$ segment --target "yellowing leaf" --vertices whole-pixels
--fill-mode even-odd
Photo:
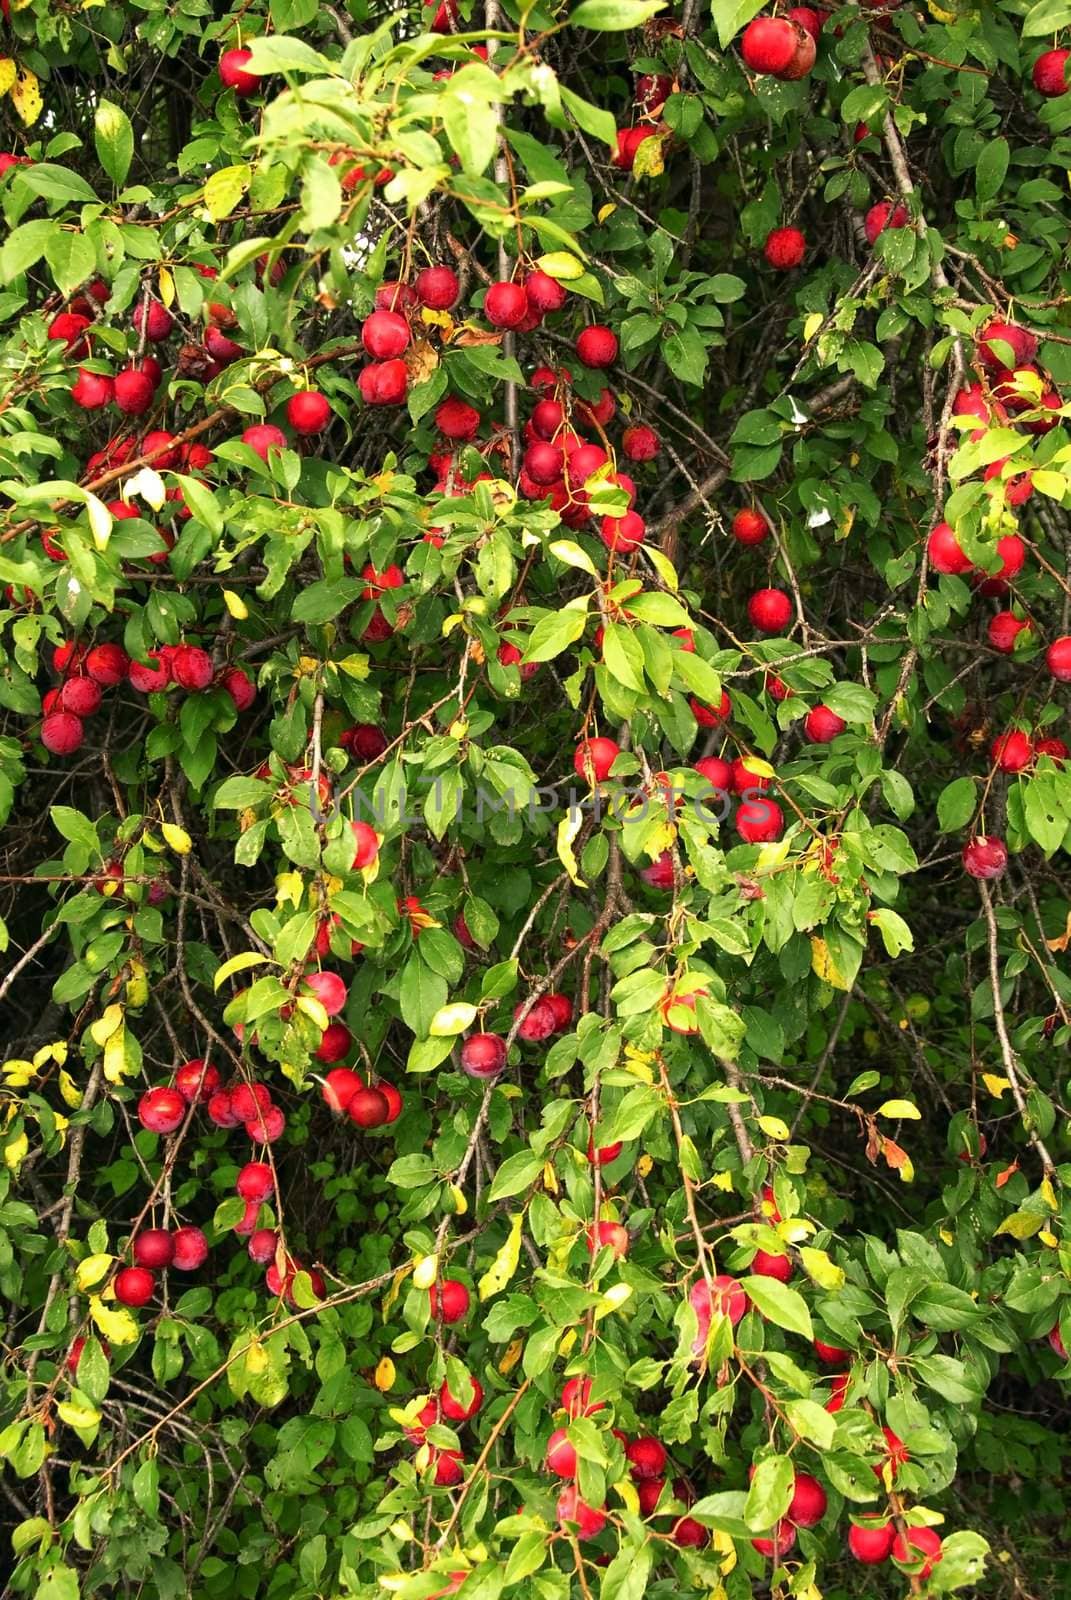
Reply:
[[[470,1026],[477,1016],[477,1008],[468,1002],[456,1002],[442,1007],[437,1011],[430,1024],[429,1033],[431,1037],[451,1037],[461,1033]]]
[[[138,1325],[129,1310],[122,1308],[118,1310],[108,1306],[98,1297],[94,1296],[90,1300],[90,1311],[93,1322],[106,1340],[113,1345],[123,1345],[134,1343],[139,1335]]]
[[[57,1405],[57,1412],[63,1422],[76,1429],[85,1429],[97,1426],[101,1420],[100,1413],[91,1407],[78,1405],[69,1401],[60,1401]]]
[[[579,809],[572,808],[561,819],[558,826],[556,840],[557,853],[571,880],[578,888],[588,887],[579,876],[577,863],[572,846],[583,825],[583,818]]]
[[[12,1089],[25,1088],[36,1075],[38,1069],[33,1062],[21,1059],[14,1058],[5,1062],[0,1070],[3,1074],[5,1079],[5,1088]]]
[[[818,936],[811,937],[812,956],[812,969],[820,979],[836,989],[845,990],[851,987],[836,967],[825,940]]]
[[[174,824],[165,822],[161,824],[161,832],[165,840],[171,849],[180,856],[188,854],[192,847],[192,840],[186,830]]]
[[[825,320],[825,313],[813,312],[805,320],[803,327],[804,342],[809,343],[819,331]]]
[[[479,1299],[483,1301],[502,1291],[510,1281],[519,1263],[523,1222],[523,1213],[511,1215],[509,1235],[497,1254],[495,1260],[479,1282],[478,1289]]]
[[[80,1291],[85,1292],[99,1284],[116,1258],[112,1254],[101,1253],[88,1256],[78,1264],[75,1274],[76,1283]]]
[[[589,555],[577,544],[570,540],[562,539],[550,542],[549,547],[550,553],[565,564],[588,573],[592,576],[597,576],[597,571]]]
[[[620,1282],[610,1287],[602,1297],[595,1309],[594,1317],[597,1321],[619,1309],[631,1296],[633,1292],[631,1284]]]
[[[616,211],[617,207],[615,204],[606,204],[599,208],[597,215],[597,220],[600,224],[604,222]]]
[[[203,194],[205,205],[213,221],[218,221],[230,214],[247,190],[253,174],[248,164],[240,164],[218,169],[205,183]]]
[[[463,1190],[457,1185],[452,1183],[446,1186],[453,1206],[454,1214],[463,1216],[468,1210],[468,1202]]]
[[[166,499],[166,487],[159,473],[151,467],[143,467],[125,482],[123,499],[128,501],[133,496],[144,500],[153,510],[158,511],[163,507]]]
[[[25,127],[32,126],[37,120],[43,107],[43,103],[36,75],[26,67],[19,67],[17,73],[16,81],[10,92],[11,99]]]
[[[322,1031],[328,1027],[330,1020],[329,1015],[322,1003],[316,997],[309,995],[298,996],[294,1008],[311,1018]]]
[[[764,1114],[758,1118],[758,1127],[770,1138],[781,1141],[787,1141],[790,1136],[790,1130],[788,1126],[781,1118]]]
[[[103,1047],[107,1041],[123,1024],[124,1012],[122,1006],[115,1004],[108,1006],[101,1016],[92,1023],[89,1031],[94,1042],[99,1046]]]
[[[557,1194],[559,1191],[559,1185],[556,1173],[552,1162],[548,1161],[544,1163],[542,1179],[544,1188],[550,1193]]]
[[[640,1512],[640,1508],[638,1492],[632,1481],[626,1478],[619,1481],[613,1485],[614,1491],[620,1498],[625,1508],[630,1514],[638,1516]]]
[[[584,268],[581,262],[568,252],[561,251],[548,253],[539,258],[535,263],[536,268],[552,278],[561,281],[571,281],[583,276]]]
[[[729,1171],[715,1173],[712,1177],[710,1181],[714,1187],[723,1192],[731,1192],[733,1187],[733,1178]],[[648,1160],[651,1158],[643,1158]]]
[[[339,660],[334,663],[336,668],[355,680],[362,681],[368,679],[370,668],[369,656],[363,654],[355,653]]]
[[[125,1027],[120,1027],[108,1040],[104,1048],[103,1067],[105,1077],[109,1083],[120,1084],[128,1068],[125,1041]]]
[[[1033,1237],[1040,1232],[1044,1224],[1044,1219],[1039,1213],[1025,1212],[1016,1212],[1005,1218],[994,1231],[994,1237],[1007,1234],[1020,1241]]]
[[[83,1096],[81,1091],[75,1083],[70,1073],[65,1069],[61,1069],[58,1076],[58,1083],[61,1096],[65,1104],[72,1109],[77,1110],[81,1105]]]
[[[499,1372],[503,1375],[508,1375],[518,1363],[524,1350],[525,1341],[521,1339],[516,1339],[509,1344],[498,1365]]]
[[[395,1365],[389,1357],[383,1357],[377,1365],[374,1375],[375,1387],[381,1392],[387,1392],[393,1387],[396,1377],[396,1370]]]
[[[95,548],[102,553],[107,548],[113,523],[113,516],[106,504],[95,495],[86,490],[85,499],[88,518]]]
[[[895,1119],[921,1120],[921,1114],[913,1104],[903,1100],[893,1099],[885,1102],[877,1109],[875,1115],[884,1116]]]
[[[645,1152],[636,1163],[637,1174],[645,1179],[653,1169],[653,1158]],[[731,1178],[729,1174],[720,1175],[714,1180],[719,1188],[723,1186],[719,1180],[722,1176],[729,1177],[729,1184],[725,1186],[731,1188]]]
[[[244,952],[231,958],[222,964],[214,975],[213,984],[216,993],[228,977],[264,963],[269,958],[259,952]]]
[[[24,1129],[8,1139],[4,1147],[4,1161],[9,1170],[17,1173],[28,1152],[29,1146],[28,1137]]]
[[[413,1275],[413,1282],[416,1288],[427,1290],[431,1288],[438,1278],[439,1260],[437,1253],[415,1259]]]
[[[1047,1174],[1042,1180],[1039,1186],[1039,1191],[1049,1209],[1053,1211],[1057,1210],[1057,1200],[1053,1184]]]
[[[175,299],[175,284],[171,272],[165,267],[160,267],[158,271],[158,282],[160,298],[165,306],[171,306]]]
[[[840,1290],[845,1284],[845,1272],[833,1262],[825,1251],[803,1245],[799,1252],[802,1263],[807,1274],[819,1287],[832,1292]]]
[[[1003,1097],[1004,1092],[1011,1087],[1010,1079],[983,1072],[982,1080],[989,1093],[995,1098],[999,1100]]]
[[[0,58],[0,96],[7,94],[14,84],[16,79],[16,69],[15,62],[9,58]]]
[[[783,839],[763,844],[760,848],[755,867],[756,876],[769,872],[780,866],[787,858],[789,851],[789,840]]]
[[[246,620],[249,614],[248,608],[239,595],[232,590],[224,589],[221,594],[229,614],[236,620]]]
[[[285,872],[277,875],[275,882],[277,904],[282,905],[290,902],[296,907],[300,906],[304,890],[304,880],[299,872]]]

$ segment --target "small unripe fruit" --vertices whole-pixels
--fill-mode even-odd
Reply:
[[[805,258],[806,250],[806,238],[800,230],[792,227],[783,227],[771,231],[766,238],[763,250],[764,257],[771,267],[779,271],[787,271],[799,267]]]
[[[154,1270],[165,1268],[171,1264],[174,1252],[172,1237],[166,1229],[147,1229],[138,1233],[131,1242],[132,1255],[136,1266]]]
[[[433,1284],[429,1291],[430,1315],[447,1324],[453,1324],[462,1320],[467,1314],[470,1303],[470,1296],[467,1287],[458,1280],[444,1279]]]
[[[180,1127],[186,1116],[187,1104],[179,1090],[166,1086],[161,1086],[147,1091],[141,1096],[138,1106],[138,1118],[143,1128],[155,1134],[170,1135]]]
[[[590,783],[604,781],[609,775],[611,769],[620,752],[620,748],[613,740],[603,737],[595,737],[584,741],[579,745],[574,755],[574,769],[579,777]]]
[[[438,265],[423,269],[416,277],[414,286],[416,295],[423,306],[436,310],[449,310],[456,302],[460,292],[460,284],[456,273],[446,265]]]
[[[804,721],[804,733],[807,740],[812,743],[830,743],[846,730],[847,723],[825,704],[819,704],[810,711]]]
[[[332,414],[330,404],[325,395],[316,390],[306,390],[295,394],[288,400],[286,408],[287,421],[297,433],[303,436],[310,436],[322,432],[329,422]]]
[[[462,1070],[470,1077],[481,1080],[497,1077],[505,1066],[507,1055],[506,1042],[501,1036],[491,1033],[478,1033],[469,1036],[462,1044],[460,1054]]]
[[[113,1281],[113,1287],[116,1299],[123,1305],[136,1308],[145,1305],[152,1296],[155,1288],[155,1279],[152,1272],[142,1267],[134,1266],[120,1270]]]
[[[528,298],[524,286],[513,282],[495,282],[486,291],[483,309],[485,316],[492,326],[504,329],[514,329],[526,320],[529,310]]]
[[[226,51],[220,56],[218,64],[218,73],[222,86],[233,90],[237,98],[245,98],[257,93],[260,87],[260,77],[245,70],[252,57],[252,52],[246,48],[234,48]]]
[[[867,240],[873,246],[880,235],[886,228],[898,229],[907,225],[909,219],[907,209],[901,204],[884,201],[876,204],[867,211],[864,221],[864,229]]]
[[[77,716],[65,711],[55,711],[44,717],[41,724],[40,733],[41,742],[47,750],[54,754],[62,756],[72,754],[80,748],[84,737],[84,726]]]
[[[208,1258],[208,1245],[203,1231],[197,1226],[186,1226],[172,1232],[172,1241],[174,1249],[172,1264],[175,1269],[183,1271],[191,1271],[198,1270]]]
[[[251,425],[242,432],[241,441],[251,449],[267,464],[271,453],[285,449],[288,444],[287,436],[276,426],[264,423]]]
[[[619,346],[617,337],[611,328],[600,325],[594,325],[583,329],[576,342],[576,352],[579,359],[585,366],[594,369],[601,369],[609,366],[617,359]]]

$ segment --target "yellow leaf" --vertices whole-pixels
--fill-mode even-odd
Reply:
[[[94,1042],[99,1046],[103,1047],[107,1041],[123,1024],[124,1012],[122,1006],[115,1004],[108,1006],[101,1016],[92,1023],[89,1031]]]
[[[218,221],[230,214],[247,190],[251,181],[252,173],[248,163],[221,168],[211,175],[205,184],[203,194],[204,202],[212,221]]]
[[[601,1298],[599,1304],[595,1307],[594,1317],[597,1321],[619,1309],[631,1296],[633,1292],[631,1284],[620,1282],[610,1287]]]
[[[727,1576],[735,1567],[737,1560],[736,1549],[732,1536],[724,1531],[713,1530],[711,1534],[711,1541],[710,1548],[722,1557],[720,1568],[722,1574]]]
[[[758,1117],[758,1127],[770,1138],[781,1141],[789,1140],[790,1130],[787,1124],[780,1118],[768,1115]]]
[[[415,1259],[413,1275],[413,1282],[415,1287],[425,1290],[430,1289],[437,1279],[439,1263],[437,1254],[431,1254]]]
[[[328,1013],[322,1003],[316,997],[309,995],[298,996],[294,1007],[315,1022],[322,1032],[328,1027],[330,1020]]]
[[[375,1387],[381,1392],[387,1392],[393,1387],[396,1376],[396,1370],[395,1365],[389,1357],[382,1357],[375,1370],[374,1377]]]
[[[0,58],[0,96],[7,94],[14,84],[16,79],[16,69],[15,62],[9,58]]]
[[[277,904],[282,905],[290,902],[296,907],[300,906],[304,890],[304,880],[299,872],[285,872],[278,875],[275,880]]]
[[[789,851],[789,843],[787,839],[762,844],[755,866],[755,873],[760,875],[771,871],[782,864],[787,858]]]
[[[620,1498],[626,1510],[631,1514],[636,1516],[640,1515],[640,1508],[638,1492],[631,1479],[622,1479],[613,1485],[614,1491]]]
[[[571,281],[584,276],[584,266],[574,255],[564,251],[546,253],[535,262],[535,267],[551,278],[562,281]]]
[[[999,1100],[1003,1097],[1004,1091],[1011,1087],[1010,1080],[993,1074],[983,1073],[982,1080],[989,1093],[995,1098]]]
[[[589,555],[577,544],[569,539],[553,540],[549,545],[550,553],[565,564],[588,573],[592,576],[597,576],[597,571]]]
[[[149,993],[146,970],[143,963],[133,959],[128,963],[129,977],[125,986],[127,1004],[133,1008],[140,1008],[148,1003]]]
[[[1049,1177],[1044,1176],[1039,1186],[1039,1192],[1050,1210],[1055,1211],[1057,1208],[1057,1201],[1053,1185]]]
[[[95,548],[102,553],[107,548],[113,523],[113,517],[106,504],[93,494],[86,491],[85,498],[88,518]]]
[[[37,120],[43,107],[37,76],[26,67],[20,67],[17,72],[16,81],[10,92],[11,99],[25,127],[32,126]]]
[[[171,849],[180,856],[188,854],[192,847],[192,840],[186,830],[174,824],[166,823],[161,823],[161,832],[165,840]]]
[[[579,809],[571,809],[559,822],[556,839],[557,853],[571,880],[578,888],[588,887],[579,876],[577,863],[572,845],[583,825],[583,818]]]
[[[825,1251],[805,1246],[800,1248],[799,1254],[805,1270],[810,1278],[820,1287],[829,1291],[839,1291],[845,1284],[845,1272],[833,1262]]]
[[[84,1429],[97,1426],[101,1420],[100,1413],[91,1407],[77,1405],[69,1401],[60,1401],[57,1405],[57,1412],[63,1422],[72,1427]]]
[[[665,171],[664,156],[664,140],[653,133],[640,143],[635,153],[632,170],[634,177],[638,178],[659,176]]]
[[[811,937],[812,956],[812,968],[818,978],[834,988],[844,990],[850,987],[835,965],[825,940],[818,936]]]
[[[453,1205],[454,1215],[465,1215],[468,1210],[468,1202],[461,1188],[452,1182],[447,1188]]]
[[[225,588],[222,592],[222,597],[229,614],[236,620],[246,620],[249,614],[247,606],[238,594],[231,590]]]
[[[356,653],[334,662],[336,668],[355,680],[362,681],[368,679],[370,668],[369,656]]]
[[[25,1088],[34,1077],[38,1069],[34,1063],[26,1060],[14,1058],[3,1063],[2,1071],[6,1081],[5,1087],[11,1089]]]
[[[160,298],[164,305],[168,307],[173,304],[175,297],[175,284],[171,272],[165,267],[161,266],[158,270],[158,283]]]
[[[7,1140],[4,1147],[4,1161],[9,1170],[17,1173],[28,1152],[29,1146],[28,1137],[24,1129]]]
[[[557,1194],[559,1190],[558,1180],[552,1162],[548,1161],[544,1163],[543,1174],[543,1186],[550,1193]]]
[[[616,211],[617,207],[615,204],[605,204],[599,210],[597,214],[597,220],[600,224],[604,222]]]
[[[158,511],[163,507],[166,499],[166,487],[159,473],[151,467],[144,467],[125,482],[123,499],[127,501],[133,496],[144,500],[153,510]]]
[[[1057,1248],[1059,1243],[1058,1238],[1046,1229],[1039,1232],[1037,1236],[1040,1242],[1044,1243],[1048,1248]]]
[[[460,625],[465,621],[464,616],[460,613],[453,613],[446,618],[442,626],[442,637],[447,637]]]
[[[85,1292],[99,1284],[116,1258],[112,1254],[101,1253],[88,1256],[78,1264],[75,1274],[76,1282],[80,1291]]]
[[[270,958],[258,952],[244,952],[223,963],[215,973],[213,981],[213,989],[217,992],[228,977],[263,963]]]
[[[731,1172],[725,1171],[714,1174],[710,1181],[714,1187],[723,1192],[731,1192],[733,1187],[733,1181]]]
[[[806,319],[803,326],[804,343],[809,343],[814,337],[822,326],[825,320],[825,313],[813,312]]]
[[[483,1301],[502,1291],[510,1281],[519,1263],[523,1222],[523,1213],[511,1215],[509,1235],[497,1254],[493,1263],[480,1280],[478,1287],[479,1299]]]
[[[1045,1222],[1040,1213],[1016,1212],[1005,1218],[994,1232],[994,1237],[1007,1234],[1020,1241],[1033,1237],[1040,1232]]]
[[[574,1328],[568,1328],[564,1334],[558,1345],[558,1353],[561,1357],[565,1358],[569,1356],[576,1343],[577,1337],[577,1330]]]
[[[477,1016],[477,1008],[468,1002],[456,1002],[442,1007],[437,1011],[430,1024],[429,1033],[431,1037],[451,1037],[460,1033],[470,1026]]]
[[[126,1345],[136,1341],[139,1334],[138,1326],[130,1311],[124,1308],[117,1310],[107,1306],[99,1297],[95,1296],[90,1298],[90,1311],[93,1322],[106,1340],[113,1345]]]
[[[69,1072],[65,1069],[61,1069],[58,1076],[59,1091],[64,1102],[69,1108],[77,1110],[81,1106],[82,1100],[82,1091],[78,1088]]]
[[[509,1344],[498,1365],[499,1372],[503,1375],[508,1375],[518,1363],[524,1350],[525,1343],[524,1339],[516,1339]]]
[[[644,1178],[648,1176],[653,1169],[653,1158],[645,1152],[639,1159],[636,1164],[636,1170],[638,1175]],[[720,1175],[714,1180],[720,1188],[722,1186],[719,1180],[722,1175]],[[731,1179],[728,1187],[731,1187]]]
[[[904,1100],[894,1099],[884,1102],[877,1110],[875,1115],[884,1116],[895,1119],[921,1120],[921,1114],[913,1104]]]
[[[120,1027],[108,1040],[104,1048],[103,1061],[104,1075],[109,1083],[120,1084],[128,1068],[125,1044],[125,1027]]]

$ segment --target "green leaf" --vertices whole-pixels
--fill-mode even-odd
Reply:
[[[572,25],[602,32],[622,32],[639,27],[665,7],[665,0],[582,0],[581,4],[570,14],[569,21]]]
[[[789,1456],[776,1455],[765,1459],[758,1464],[750,1484],[744,1514],[748,1526],[757,1532],[769,1530],[779,1522],[788,1509],[794,1491],[795,1469]]]
[[[250,42],[252,57],[244,70],[260,75],[289,71],[305,71],[323,75],[337,75],[338,66],[300,39],[289,35],[259,36]]]
[[[524,663],[549,661],[559,655],[581,637],[587,624],[587,610],[565,609],[541,618],[534,627],[523,657]]]
[[[321,624],[332,620],[359,598],[364,585],[356,579],[344,577],[336,579],[322,579],[303,590],[294,603],[291,614],[294,621],[314,625]]]
[[[0,253],[0,269],[4,282],[9,282],[32,266],[44,253],[48,242],[60,231],[58,222],[38,219],[21,224],[9,234]]]
[[[616,146],[617,126],[613,114],[607,109],[592,104],[561,83],[560,88],[561,101],[581,129],[612,148]]]
[[[1010,150],[1007,140],[1002,137],[997,137],[988,140],[983,147],[975,166],[975,180],[976,192],[979,202],[984,204],[994,199],[1000,190],[1008,170],[1010,158]]]
[[[652,1546],[649,1542],[639,1546],[623,1546],[604,1570],[598,1600],[642,1600],[647,1591],[653,1557]]]
[[[493,159],[498,145],[500,112],[499,106],[487,98],[483,86],[486,67],[464,67],[452,77],[446,91],[441,97],[439,106],[447,136],[466,173],[478,175],[485,171]]]
[[[97,102],[94,119],[94,137],[97,154],[103,168],[117,188],[121,188],[126,179],[132,159],[134,145],[132,125],[128,116],[123,109],[105,98]]]
[[[45,162],[38,162],[19,170],[19,181],[44,198],[69,203],[95,202],[98,198],[87,182],[76,172],[68,168]]]
[[[741,1280],[741,1285],[756,1308],[769,1320],[790,1332],[795,1333],[809,1340],[814,1338],[809,1310],[802,1296],[795,1290],[776,1279],[764,1276],[750,1276]]]
[[[937,801],[937,817],[939,830],[943,833],[956,832],[966,826],[974,814],[977,802],[976,782],[973,778],[964,776],[954,780],[941,791]]]
[[[488,1196],[490,1202],[516,1194],[530,1187],[542,1171],[544,1163],[543,1158],[528,1150],[522,1150],[504,1161],[497,1171]]]
[[[723,50],[727,49],[736,34],[763,9],[766,0],[712,0],[711,10],[720,45]]]

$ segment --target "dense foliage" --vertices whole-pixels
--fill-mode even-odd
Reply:
[[[1068,1116],[1071,595],[1071,361],[1069,0],[956,0],[758,14],[758,1],[581,0],[569,9],[462,0],[392,12],[358,1],[4,3],[0,175],[0,784],[4,1059],[0,1074],[0,1285],[5,1301],[0,1442],[8,1594],[56,1600],[93,1596],[601,1600],[1058,1593],[1071,1327]]]

